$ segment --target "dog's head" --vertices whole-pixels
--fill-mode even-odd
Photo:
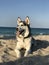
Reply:
[[[18,17],[17,22],[17,29],[16,27],[17,34],[19,37],[23,37],[21,36],[26,37],[30,34],[30,21],[28,15],[24,21],[22,21],[20,17]]]

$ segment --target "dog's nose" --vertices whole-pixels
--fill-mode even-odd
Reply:
[[[18,28],[16,28],[16,31],[18,31]]]

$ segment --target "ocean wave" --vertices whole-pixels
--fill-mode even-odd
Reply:
[[[40,35],[43,35],[45,33],[40,33]]]
[[[35,32],[37,33],[31,33],[34,35],[46,35],[46,33],[39,33]]]
[[[11,38],[15,38],[17,36],[10,34],[12,35],[7,34],[5,35],[0,35],[0,39],[6,39],[4,38],[10,39]]]
[[[34,35],[49,35],[49,33],[31,33]]]
[[[4,35],[0,35],[0,38],[4,37]]]

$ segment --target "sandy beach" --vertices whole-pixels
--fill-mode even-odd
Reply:
[[[0,39],[0,64],[5,65],[3,64],[12,65],[10,64],[17,65],[44,65],[42,64],[47,65],[49,65],[49,35],[40,35],[36,36],[33,36],[34,40],[35,38],[36,44],[36,45],[32,47],[32,53],[28,55],[28,56],[24,58],[25,57],[18,59],[17,60],[16,53],[14,51],[16,44],[16,40],[14,39],[6,39],[8,40],[4,39]]]

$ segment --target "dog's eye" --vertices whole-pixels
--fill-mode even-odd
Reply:
[[[21,26],[23,26],[22,24]]]

